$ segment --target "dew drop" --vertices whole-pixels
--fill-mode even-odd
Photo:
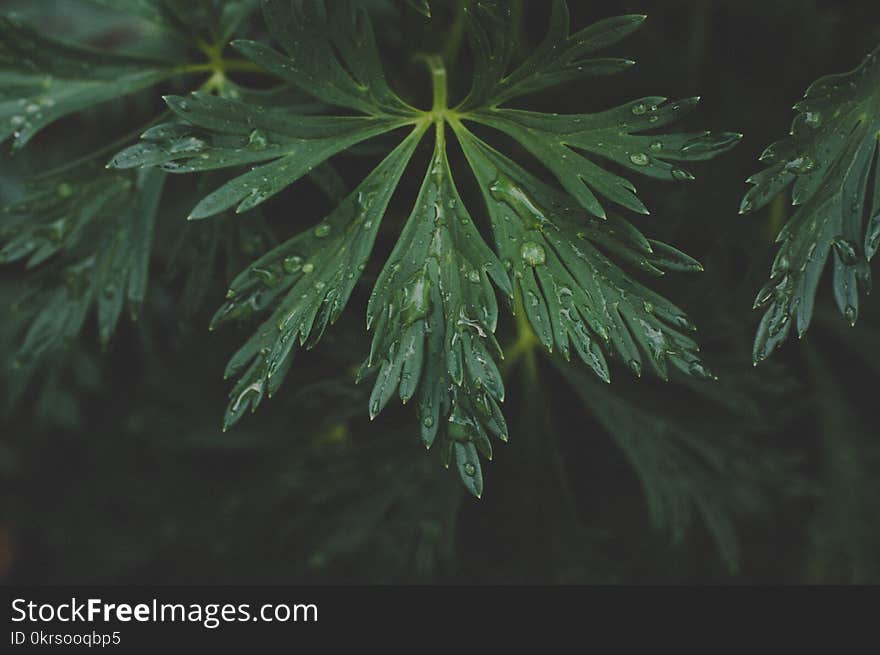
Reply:
[[[759,309],[765,306],[770,302],[774,295],[775,284],[772,281],[760,289],[753,302],[753,309]]]
[[[319,238],[323,238],[329,235],[331,228],[330,224],[326,223],[321,223],[315,228],[314,232],[315,236]]]
[[[849,240],[842,238],[837,238],[832,242],[836,252],[843,264],[850,266],[858,262],[858,255],[855,245]]]
[[[256,129],[250,133],[248,140],[248,145],[250,148],[259,150],[267,147],[268,141],[264,133]]]
[[[302,261],[302,257],[292,255],[287,257],[283,260],[282,265],[285,271],[289,273],[295,273],[303,268]]]
[[[267,286],[274,286],[278,281],[276,275],[271,271],[267,269],[261,268],[253,268],[252,270],[253,274],[257,276],[261,282]]]
[[[632,163],[638,166],[645,166],[649,164],[650,160],[648,156],[644,153],[632,153],[629,158]]]
[[[652,151],[657,152],[661,151],[663,148],[663,143],[659,141],[658,141],[651,143],[649,147]]]
[[[691,181],[695,179],[693,175],[687,171],[679,168],[676,168],[671,171],[671,175],[674,180],[679,181]]]
[[[304,274],[308,274],[314,271],[314,265],[311,263],[307,263],[302,266],[302,271]]]
[[[190,137],[177,142],[170,148],[169,152],[176,153],[197,152],[204,149],[206,147],[206,143],[202,140],[195,137]]]
[[[816,128],[820,126],[822,121],[822,116],[820,112],[806,112],[805,119],[805,123],[812,128]]]
[[[526,264],[533,267],[545,264],[546,262],[546,254],[544,248],[539,244],[530,241],[526,241],[522,245],[520,253],[523,260]]]
[[[694,329],[692,324],[690,320],[684,315],[679,315],[674,318],[674,324],[681,329],[692,330]]]
[[[703,362],[695,361],[689,365],[689,371],[692,376],[702,379],[710,379],[714,377],[709,371],[702,363]]]
[[[771,276],[774,277],[778,274],[785,273],[791,268],[791,264],[789,259],[784,253],[780,253],[774,263],[774,265],[771,270]]]
[[[785,171],[800,174],[805,173],[813,169],[815,165],[811,158],[801,156],[803,157],[798,157],[785,164]]]
[[[423,421],[423,425],[428,428],[432,427],[434,425],[434,421],[433,417],[429,416],[426,416]]]
[[[476,466],[472,463],[469,462],[464,465],[464,471],[467,476],[473,477],[476,473]]]
[[[643,103],[638,103],[632,106],[631,110],[633,114],[638,116],[643,115],[647,112],[647,106]]]

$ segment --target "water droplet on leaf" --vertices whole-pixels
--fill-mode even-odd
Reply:
[[[846,265],[854,265],[858,260],[858,256],[856,246],[849,240],[842,238],[836,238],[832,242],[836,252],[842,262]]]
[[[531,241],[527,241],[522,244],[521,251],[521,257],[526,264],[533,267],[545,264],[546,262],[546,253],[544,249],[540,244]]]
[[[266,148],[268,144],[268,140],[264,133],[256,129],[250,133],[248,140],[248,146],[253,149],[257,149],[257,150]]]
[[[676,168],[671,171],[671,175],[674,180],[679,181],[691,181],[695,179],[693,175],[687,171],[679,168]]]
[[[261,268],[253,268],[252,271],[260,280],[264,284],[267,286],[273,286],[279,281],[275,274],[271,271],[267,269]]]
[[[282,265],[285,271],[289,273],[297,273],[302,267],[302,257],[292,255],[284,258]]]

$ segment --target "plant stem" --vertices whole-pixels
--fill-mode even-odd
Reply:
[[[448,99],[447,74],[443,57],[439,55],[430,55],[425,57],[426,63],[432,76],[433,104],[432,112],[435,116],[435,120],[442,120],[448,110]]]
[[[255,63],[244,59],[226,59],[220,58],[215,60],[204,62],[194,63],[182,65],[174,69],[174,74],[215,73],[219,71],[228,72],[252,72],[256,73],[265,71]]]

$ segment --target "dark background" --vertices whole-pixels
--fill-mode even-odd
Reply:
[[[238,262],[225,246],[232,237],[244,262],[266,247],[266,240],[315,223],[329,206],[308,184],[295,185],[266,206],[267,236],[241,217],[185,226],[193,191],[191,181],[174,179],[163,208],[147,311],[136,325],[124,320],[111,345],[102,351],[92,328],[25,380],[5,366],[0,383],[5,410],[0,445],[0,579],[12,583],[400,583],[855,583],[880,582],[880,438],[873,423],[880,371],[880,303],[869,297],[855,329],[836,314],[827,285],[821,286],[816,318],[806,339],[791,341],[759,368],[751,367],[751,343],[760,314],[749,308],[768,275],[775,235],[792,210],[782,201],[755,215],[738,216],[739,201],[763,147],[787,134],[795,103],[811,81],[823,75],[853,69],[880,41],[880,6],[873,2],[646,0],[641,2],[570,2],[573,29],[621,12],[649,14],[644,28],[610,51],[640,63],[623,76],[585,80],[528,100],[526,105],[558,112],[598,110],[646,95],[704,98],[685,127],[739,131],[746,136],[732,153],[693,168],[698,180],[685,186],[635,179],[652,216],[630,217],[645,234],[674,244],[703,262],[706,273],[664,280],[657,288],[693,314],[709,364],[721,380],[710,389],[644,379],[634,383],[621,367],[610,389],[569,383],[546,358],[540,358],[537,377],[511,370],[505,407],[512,439],[487,466],[484,499],[474,501],[419,443],[410,411],[392,406],[372,424],[366,419],[367,385],[354,386],[351,371],[368,350],[362,319],[369,286],[420,183],[423,151],[404,180],[372,264],[344,316],[316,349],[299,357],[281,393],[228,434],[219,430],[227,389],[221,375],[226,359],[249,333],[249,325],[209,335],[206,326]],[[40,136],[24,154],[0,159],[0,200],[19,194],[22,171],[43,167],[141,113],[148,117],[158,108],[157,94],[140,94],[122,103],[63,121]],[[639,453],[671,438],[706,444],[719,463],[708,472],[678,465],[658,469],[663,484],[689,489],[690,521],[658,519],[624,445],[632,434]],[[440,2],[430,23],[376,2],[389,74],[398,90],[425,106],[428,79],[409,58],[414,50],[444,43],[449,20]],[[139,37],[139,27],[72,0],[0,3],[37,15],[48,31],[103,47],[125,45]],[[16,316],[7,308],[26,280],[23,271],[7,267],[0,277],[0,357],[11,363]],[[546,19],[545,2],[525,3],[521,55],[540,38]],[[349,186],[377,159],[368,150],[362,156],[336,159]],[[622,408],[617,419],[600,420],[583,393],[599,402]],[[466,50],[453,70],[453,86],[465,87],[469,73]],[[701,511],[700,500],[717,496],[725,517]],[[507,316],[499,329],[502,345],[514,337]],[[465,199],[477,197],[462,178]]]

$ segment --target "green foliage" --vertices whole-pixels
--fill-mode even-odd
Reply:
[[[414,9],[427,18],[431,18],[431,12],[429,0],[406,0],[407,3]]]
[[[784,190],[791,185],[795,210],[779,236],[780,252],[756,304],[766,310],[751,358],[748,316],[755,276],[747,253],[761,252],[755,222],[733,221],[722,181],[742,164],[726,157],[709,171],[716,183],[688,189],[693,165],[732,149],[741,135],[693,128],[732,121],[769,142],[780,100],[800,91],[790,69],[833,70],[878,37],[868,26],[878,10],[690,1],[673,10],[654,0],[647,42],[628,40],[646,21],[641,13],[576,25],[614,4],[572,3],[574,29],[564,1],[476,0],[11,0],[22,17],[0,16],[0,143],[12,156],[0,158],[0,360],[2,375],[0,578],[10,551],[21,577],[56,583],[88,571],[96,582],[207,580],[220,571],[224,582],[615,582],[754,581],[871,582],[878,578],[878,447],[869,409],[876,371],[876,307],[858,300],[870,287],[869,265],[880,244],[878,51],[854,72],[817,81],[798,105],[791,136],[767,149],[742,211],[771,206],[773,232],[785,223]],[[837,306],[856,330],[814,306],[817,285],[830,258]],[[814,327],[810,342],[754,370],[792,332]],[[712,103],[655,96],[663,88],[701,89],[712,88]],[[645,76],[601,77],[633,69],[632,51],[649,60]],[[728,46],[745,32],[753,41],[731,61]],[[217,402],[228,391],[228,402],[220,433]],[[765,100],[741,89],[744,75]]]
[[[273,197],[331,157],[369,139],[406,127],[410,134],[324,220],[267,253],[234,280],[214,323],[269,313],[269,317],[231,361],[226,374],[240,376],[232,391],[225,424],[230,425],[280,387],[298,345],[311,348],[342,312],[366,263],[392,195],[422,136],[434,126],[435,148],[416,203],[370,297],[366,321],[375,334],[364,372],[378,372],[369,408],[374,418],[396,393],[404,403],[415,397],[423,443],[430,448],[439,437],[446,464],[455,463],[467,488],[479,497],[483,480],[477,453],[492,457],[491,435],[506,440],[508,431],[500,409],[505,390],[497,364],[502,352],[495,336],[498,318],[496,287],[512,306],[516,292],[522,295],[527,316],[545,346],[569,356],[570,344],[604,381],[611,378],[604,354],[616,355],[639,375],[644,361],[664,378],[669,364],[688,374],[709,377],[689,333],[694,328],[681,310],[633,280],[620,264],[659,275],[668,270],[701,270],[698,263],[670,246],[647,239],[624,219],[607,214],[594,192],[626,208],[646,212],[631,183],[595,163],[589,156],[668,181],[693,179],[673,162],[706,159],[736,144],[739,134],[643,134],[673,122],[696,103],[694,99],[665,105],[663,98],[647,98],[604,113],[561,116],[499,108],[500,103],[559,84],[628,68],[630,61],[587,58],[592,52],[619,40],[642,24],[642,15],[610,19],[570,35],[565,2],[553,2],[550,30],[543,44],[519,66],[511,67],[512,41],[510,10],[505,3],[480,3],[467,10],[475,65],[473,89],[457,107],[448,105],[446,72],[440,57],[426,58],[435,90],[432,110],[415,109],[388,86],[367,12],[352,3],[265,1],[263,7],[267,25],[284,54],[256,41],[234,41],[235,48],[270,74],[329,105],[352,110],[357,114],[301,115],[292,108],[199,94],[165,99],[176,120],[147,131],[143,142],[121,152],[111,163],[118,168],[157,166],[177,174],[259,164],[216,189],[195,206],[190,217],[198,220],[232,208],[244,213]],[[484,208],[466,207],[455,184],[446,141],[449,127],[464,150],[487,204],[497,251],[490,250],[473,220]],[[516,139],[556,175],[566,194],[543,183],[477,137],[467,124],[484,124]]]
[[[30,191],[4,211],[1,258],[34,269],[35,293],[19,302],[25,325],[17,360],[31,372],[42,357],[82,332],[91,306],[96,307],[99,339],[109,342],[126,302],[136,318],[145,299],[154,232],[167,175],[201,173],[189,218],[196,221],[229,213],[251,214],[303,177],[310,177],[334,204],[323,220],[289,238],[258,246],[252,263],[234,277],[210,328],[259,317],[259,327],[229,361],[224,375],[235,378],[224,420],[224,430],[279,391],[298,350],[313,348],[340,317],[362,278],[390,205],[421,143],[433,136],[433,149],[414,204],[373,286],[365,312],[373,340],[358,377],[376,377],[367,403],[371,420],[396,396],[415,405],[422,443],[457,471],[468,492],[483,494],[481,457],[493,458],[493,439],[508,440],[510,430],[500,408],[505,396],[497,291],[519,318],[520,339],[511,356],[537,344],[569,361],[573,351],[599,381],[610,383],[615,358],[639,376],[647,369],[666,381],[676,374],[711,380],[685,312],[635,278],[703,270],[697,261],[664,242],[648,238],[618,212],[649,213],[624,172],[678,183],[694,179],[681,163],[708,160],[737,144],[739,133],[661,132],[696,107],[697,99],[644,98],[594,114],[556,114],[508,108],[508,102],[560,85],[629,69],[634,61],[594,56],[642,26],[644,15],[609,18],[572,34],[564,1],[553,1],[546,38],[523,60],[515,63],[512,12],[505,1],[481,2],[465,8],[474,68],[471,89],[458,104],[450,103],[445,63],[439,55],[423,56],[433,87],[433,107],[419,110],[391,88],[386,78],[369,15],[358,2],[263,0],[264,21],[281,52],[259,41],[239,40],[230,44],[247,59],[225,59],[226,44],[256,3],[100,2],[147,21],[197,55],[172,62],[102,53],[53,40],[10,20],[4,60],[12,70],[3,88],[18,149],[55,120],[173,78],[208,75],[190,94],[163,96],[169,111],[153,118],[133,145],[128,136],[30,180]],[[737,556],[728,510],[705,493],[710,480],[722,475],[720,454],[697,443],[685,429],[634,409],[568,364],[560,364],[586,404],[617,440],[643,481],[655,521],[680,535],[696,506],[731,566]],[[328,161],[379,138],[384,157],[349,193]],[[211,269],[222,230],[182,231],[170,259],[186,240],[203,244],[192,271]],[[511,139],[541,165],[556,185],[545,181],[490,143],[493,134]],[[231,71],[265,75],[275,86],[255,90],[226,78]],[[197,276],[183,292],[197,306],[193,288],[210,284]],[[478,195],[458,190],[475,180]],[[411,3],[427,17],[428,3]],[[452,135],[465,158],[449,147]],[[657,429],[655,440],[637,436]]]
[[[39,170],[30,180],[26,196],[4,208],[0,220],[0,263],[27,261],[27,268],[36,271],[30,278],[32,291],[15,305],[26,326],[15,364],[21,366],[76,338],[84,327],[91,305],[97,308],[99,339],[106,344],[111,338],[127,301],[132,318],[136,318],[146,297],[154,229],[166,175],[159,169],[139,171],[104,171],[105,155],[119,147],[119,140],[77,157],[72,157],[56,170]],[[13,18],[0,16],[0,141],[12,137],[14,150],[21,149],[44,128],[73,114],[98,107],[173,78],[203,71],[215,73],[216,62],[194,63],[112,53],[54,39]],[[154,22],[164,37],[175,37],[213,60],[217,53],[202,39],[227,39],[241,22],[258,8],[258,1],[185,3],[174,0],[99,0],[99,4]],[[163,129],[161,125],[152,128],[148,133]]]
[[[0,143],[12,137],[16,148],[22,148],[35,135],[51,123],[65,116],[123,96],[155,84],[171,76],[172,65],[146,58],[110,54],[66,43],[41,35],[38,31],[10,17],[0,17]]]
[[[766,308],[755,339],[753,355],[755,363],[764,360],[786,339],[794,322],[799,338],[805,334],[812,320],[818,284],[829,257],[833,255],[833,288],[835,301],[841,313],[850,324],[855,324],[859,313],[859,288],[869,292],[871,287],[870,261],[880,246],[880,174],[877,163],[880,128],[880,80],[879,51],[874,51],[853,72],[821,78],[810,86],[801,102],[794,105],[797,112],[789,137],[770,146],[760,157],[769,167],[748,179],[754,186],[743,199],[740,212],[756,211],[792,185],[792,204],[798,208],[776,238],[781,245],[772,267],[770,282],[760,290],[754,304],[755,308]]]
[[[21,200],[6,208],[0,230],[3,247],[0,251],[0,262],[26,261],[30,269],[51,261],[35,278],[37,287],[17,303],[26,309],[39,307],[27,329],[18,354],[18,361],[34,359],[79,335],[91,306],[96,306],[100,339],[105,343],[110,339],[126,302],[132,315],[137,316],[145,297],[153,232],[165,175],[161,170],[147,170],[134,174],[101,175],[94,162],[40,176],[34,179],[29,193]]]
[[[612,437],[633,468],[643,487],[651,517],[656,527],[670,531],[675,540],[682,540],[695,515],[699,516],[714,540],[727,567],[735,572],[740,562],[738,539],[734,522],[738,515],[755,512],[762,501],[760,490],[742,483],[744,477],[756,473],[745,470],[746,457],[755,458],[745,446],[741,435],[742,407],[732,410],[711,396],[703,386],[696,387],[695,397],[702,403],[712,403],[717,428],[718,414],[725,416],[721,435],[716,430],[710,439],[708,426],[676,417],[647,406],[643,397],[636,400],[614,394],[577,370],[560,366],[560,370],[596,419]],[[682,388],[678,393],[687,394]]]
[[[240,24],[259,9],[260,0],[88,0],[91,2],[141,18],[152,23],[170,35],[187,42],[196,37],[203,39],[205,43],[225,43],[230,39]]]
[[[811,538],[812,546],[817,555],[814,570],[810,571],[811,581],[824,582],[830,579],[844,580],[853,584],[868,584],[880,579],[880,570],[874,556],[880,548],[880,532],[872,519],[873,509],[880,498],[880,484],[868,473],[880,460],[880,446],[873,431],[843,390],[839,379],[829,367],[825,358],[809,345],[805,350],[808,372],[816,382],[815,401],[823,438],[821,443],[823,491],[819,498],[819,513]],[[860,353],[868,353],[865,363],[876,370],[880,363],[873,348],[860,344],[847,344],[850,333],[841,341],[845,347],[858,345]],[[872,341],[878,337],[876,330],[870,330],[863,335]]]

